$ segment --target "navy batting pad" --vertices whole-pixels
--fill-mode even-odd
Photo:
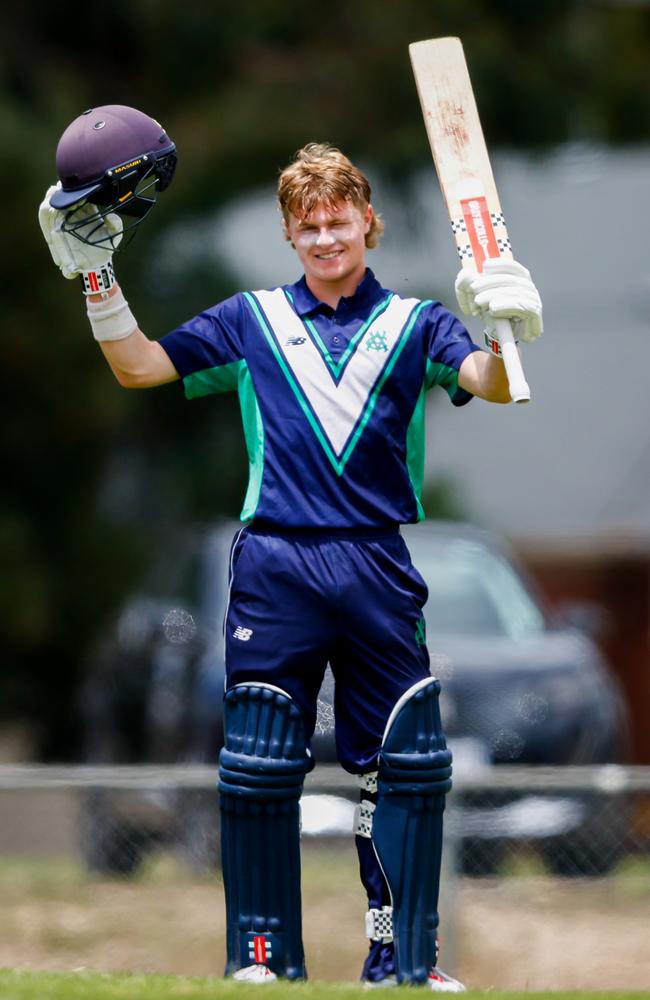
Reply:
[[[399,983],[426,983],[430,969],[436,965],[438,915],[437,911],[442,847],[442,824],[445,796],[451,786],[451,755],[446,746],[441,724],[438,700],[440,685],[436,679],[429,678],[414,685],[399,701],[389,719],[379,760],[378,797],[372,828],[372,841],[390,890],[393,913],[393,930],[396,972]]]
[[[299,802],[305,774],[313,766],[307,750],[301,713],[293,701],[283,692],[269,685],[244,683],[233,687],[225,695],[225,745],[220,754],[220,793],[222,861],[227,923],[227,956],[226,975],[251,964],[265,964],[277,974],[290,979],[306,978],[302,939],[299,832]]]

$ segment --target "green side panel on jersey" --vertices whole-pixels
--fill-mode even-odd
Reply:
[[[187,399],[191,399],[211,394],[234,390],[238,388],[239,372],[243,361],[234,362],[205,369],[187,376],[183,380],[184,391]]]
[[[421,499],[424,481],[425,455],[425,415],[426,391],[436,385],[442,385],[452,399],[458,388],[458,375],[455,369],[427,360],[423,385],[407,429],[406,442],[406,463],[413,492],[417,507],[417,521],[424,520],[425,514]]]
[[[458,390],[458,372],[454,369],[440,363],[433,362],[428,359],[427,361],[424,385],[427,390],[436,385],[441,385],[452,399]]]
[[[424,520],[425,514],[422,504],[422,494],[424,478],[425,456],[425,416],[426,388],[424,384],[417,400],[413,415],[407,429],[406,442],[406,461],[409,477],[417,507],[417,521]]]
[[[183,381],[186,398],[191,399],[203,396],[238,389],[249,467],[249,479],[243,507],[240,518],[247,521],[254,517],[260,498],[264,467],[264,428],[260,409],[248,366],[245,360],[235,362],[203,370],[186,377]]]
[[[264,469],[264,427],[261,412],[248,366],[243,360],[239,372],[238,391],[249,464],[249,480],[242,510],[240,515],[241,521],[248,521],[254,518],[259,502],[261,492]]]

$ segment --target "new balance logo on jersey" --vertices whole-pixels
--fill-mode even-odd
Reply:
[[[306,342],[306,337],[296,336],[298,337],[292,337],[288,338],[285,342],[285,346],[300,346]]]
[[[249,641],[253,633],[252,629],[237,625],[233,633],[233,638],[235,638],[245,642]]]

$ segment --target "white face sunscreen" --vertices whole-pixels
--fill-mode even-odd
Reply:
[[[294,242],[304,248],[319,247],[324,248],[331,247],[340,240],[347,241],[354,237],[355,233],[354,223],[336,223],[329,226],[299,230],[294,234]]]

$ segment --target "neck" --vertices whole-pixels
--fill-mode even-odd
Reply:
[[[306,275],[307,286],[314,296],[335,310],[341,298],[353,296],[365,275],[366,269],[365,264],[357,271],[339,280],[329,281],[323,281],[311,275]]]

